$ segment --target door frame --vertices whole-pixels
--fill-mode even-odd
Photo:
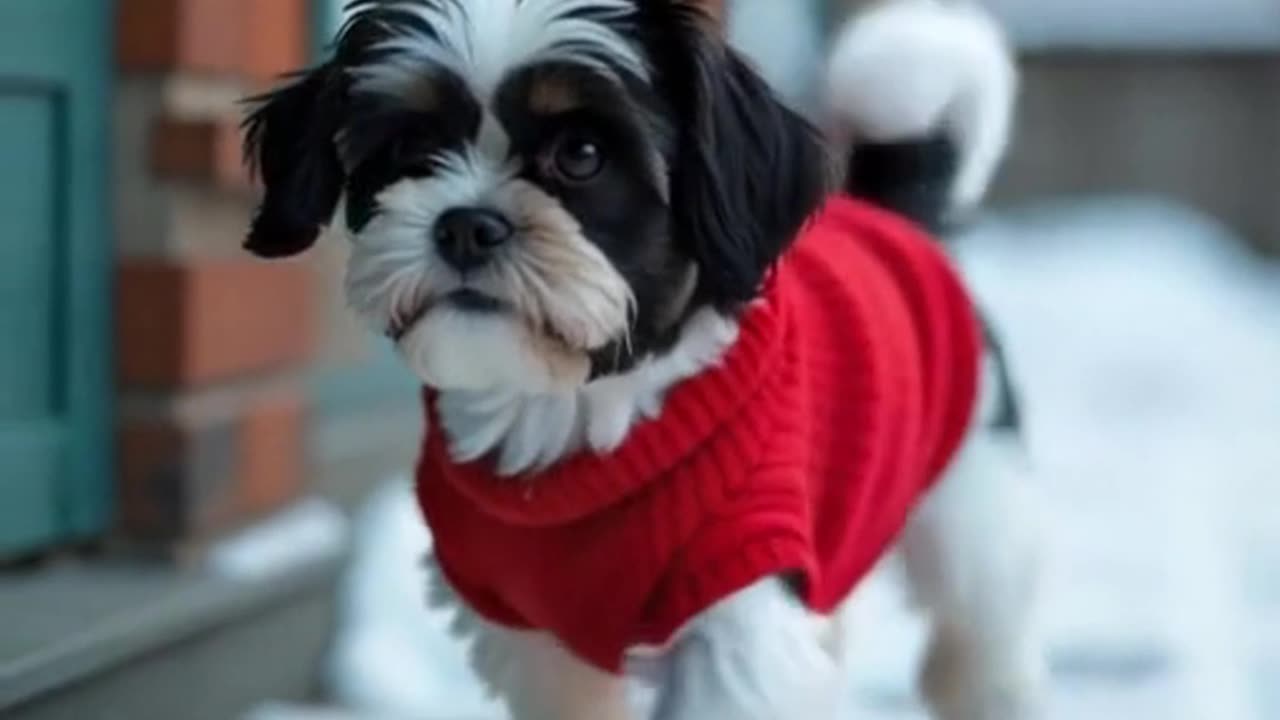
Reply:
[[[83,70],[95,74],[93,100],[86,98],[85,105],[98,108],[93,140],[96,171],[80,168],[84,176],[75,181],[93,186],[79,191],[83,218],[96,218],[96,224],[82,229],[69,243],[70,263],[79,276],[71,279],[73,297],[68,299],[68,326],[71,389],[67,401],[75,409],[70,417],[76,436],[63,488],[65,535],[71,539],[87,539],[110,528],[116,508],[115,394],[116,362],[114,335],[116,246],[114,185],[115,45],[115,0],[82,5],[85,21],[99,30],[98,53],[101,61],[97,68]]]
[[[53,236],[61,240],[53,250],[56,270],[50,292],[55,293],[57,403],[50,419],[58,428],[46,430],[59,438],[50,487],[36,492],[48,492],[52,509],[45,518],[29,518],[26,526],[0,538],[0,555],[20,555],[54,544],[72,543],[93,538],[109,528],[114,508],[114,456],[112,422],[114,409],[113,278],[114,257],[113,204],[110,190],[114,55],[114,1],[94,2],[22,7],[22,3],[44,3],[48,0],[22,0],[0,8],[0,12],[12,11],[19,28],[44,26],[40,12],[49,12],[48,23],[64,29],[66,13],[75,16],[74,30],[64,33],[68,56],[63,60],[51,49],[48,54],[10,55],[16,65],[0,70],[0,86],[11,92],[45,97],[54,110],[52,159],[55,184]],[[8,430],[17,439],[30,429],[20,421]]]

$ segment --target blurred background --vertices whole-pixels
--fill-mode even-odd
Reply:
[[[417,561],[430,543],[415,514],[404,475],[412,463],[419,422],[415,387],[380,344],[355,327],[335,289],[344,248],[328,241],[301,262],[258,264],[238,251],[253,193],[239,162],[236,100],[316,56],[341,15],[337,0],[7,0],[0,4],[0,383],[0,717],[30,720],[358,718],[477,720],[501,717],[471,684],[440,615],[424,610]],[[1273,0],[987,0],[1019,47],[1024,81],[1016,136],[988,214],[966,232],[958,247],[978,293],[1003,333],[1027,404],[1028,441],[1052,539],[1048,599],[1055,719],[1272,720],[1280,717],[1280,250],[1280,4]],[[728,32],[793,104],[813,113],[824,45],[833,28],[860,0],[728,0]],[[867,588],[864,625],[858,628],[857,716],[877,720],[921,718],[909,686],[921,628],[900,606],[890,567]]]

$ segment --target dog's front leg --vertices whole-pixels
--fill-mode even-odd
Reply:
[[[468,607],[452,588],[433,559],[426,562],[432,606],[454,611],[453,633],[469,645],[470,664],[487,689],[507,705],[513,720],[633,720],[625,679],[604,672],[576,658],[548,633],[514,630],[488,622]]]
[[[666,676],[654,720],[835,720],[844,688],[840,662],[824,645],[816,622],[783,581],[768,578],[739,592],[700,615],[678,639],[665,662]]]
[[[518,632],[486,624],[480,627],[475,638],[473,665],[492,690],[507,703],[513,720],[636,720],[628,703],[627,689],[623,678],[603,672],[573,656],[550,635],[538,632]]]

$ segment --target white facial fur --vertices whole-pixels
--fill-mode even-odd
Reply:
[[[627,283],[598,248],[584,237],[578,222],[550,196],[476,148],[439,157],[440,168],[431,177],[400,180],[378,195],[380,213],[353,238],[347,277],[347,295],[352,306],[382,330],[400,324],[453,290],[469,286],[507,304],[511,312],[477,314],[459,311],[444,304],[436,305],[415,321],[398,340],[399,349],[420,378],[438,388],[470,390],[508,388],[539,392],[582,384],[589,368],[586,353],[626,335],[635,300]],[[430,235],[437,217],[448,209],[475,205],[490,207],[504,214],[516,228],[517,238],[502,249],[491,264],[464,279],[438,256]]]
[[[629,286],[600,250],[584,236],[580,223],[541,187],[519,178],[508,157],[510,139],[493,109],[495,91],[511,73],[536,62],[568,61],[612,76],[622,72],[643,78],[648,74],[641,54],[606,22],[635,9],[631,0],[394,0],[383,5],[422,19],[436,34],[417,33],[409,23],[380,47],[391,52],[377,63],[352,70],[356,90],[410,99],[423,92],[424,73],[445,70],[462,79],[481,107],[480,130],[467,147],[433,157],[437,168],[429,177],[402,179],[380,192],[376,216],[353,238],[347,278],[348,302],[379,330],[399,328],[398,350],[420,378],[438,389],[548,391],[581,386],[589,371],[588,352],[625,339],[636,303]],[[451,208],[481,206],[503,213],[516,229],[516,239],[503,248],[492,264],[463,278],[438,256],[430,237],[437,218]],[[510,312],[475,313],[433,303],[447,293],[466,286],[505,303]]]
[[[395,51],[388,62],[357,71],[357,77],[371,89],[398,91],[416,82],[423,64],[446,68],[465,80],[474,95],[486,106],[503,79],[514,70],[532,63],[565,60],[588,66],[609,76],[618,65],[639,78],[648,77],[644,59],[627,40],[600,20],[616,18],[634,11],[634,0],[438,0],[434,2],[402,0],[387,4],[402,7],[436,29],[438,36],[433,38],[418,34],[405,34],[386,42],[385,47]]]

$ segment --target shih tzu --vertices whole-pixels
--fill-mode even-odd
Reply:
[[[936,717],[946,720],[1026,720],[1037,716],[1044,671],[1036,620],[1037,529],[1013,449],[1018,417],[1002,360],[937,241],[950,219],[978,203],[1004,150],[1016,79],[1008,51],[993,22],[971,4],[938,0],[887,0],[854,17],[837,37],[828,74],[831,145],[772,93],[695,0],[354,0],[328,60],[258,100],[246,121],[246,149],[266,188],[246,246],[266,258],[299,254],[332,222],[351,242],[345,292],[353,308],[389,337],[422,382],[427,427],[418,474],[418,497],[434,537],[435,600],[456,606],[479,675],[520,720],[619,720],[640,717],[627,689],[639,680],[656,687],[655,716],[667,720],[804,720],[837,716],[842,685],[841,609],[863,576],[897,543],[916,598],[934,623],[921,686]]]

